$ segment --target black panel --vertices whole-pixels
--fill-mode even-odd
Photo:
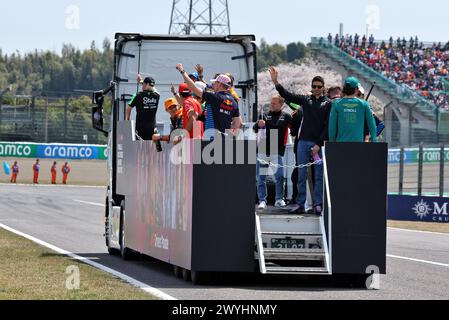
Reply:
[[[331,208],[332,222],[331,238],[332,250],[332,268],[334,274],[365,274],[368,266],[377,266],[383,275],[386,271],[386,226],[387,204],[387,160],[388,144],[356,143],[326,143],[326,150],[327,166],[332,209]]]
[[[203,271],[250,272],[254,272],[255,214],[254,196],[256,167],[254,158],[252,164],[248,164],[248,145],[255,142],[234,142],[234,150],[236,143],[244,143],[246,152],[245,164],[241,165],[194,165],[193,177],[192,241],[192,270]],[[203,142],[203,148],[209,143]]]

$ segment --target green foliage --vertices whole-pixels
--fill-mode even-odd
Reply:
[[[95,42],[92,42],[90,49],[81,51],[69,44],[64,44],[60,55],[49,51],[36,51],[26,54],[14,53],[10,55],[3,54],[0,49],[0,90],[10,85],[13,85],[13,93],[19,95],[39,95],[43,93],[56,94],[54,93],[71,92],[76,89],[87,90],[97,90],[106,86],[112,80],[113,62],[113,51],[111,47],[111,43],[109,39],[105,39],[101,50],[96,47]]]
[[[270,46],[263,38],[258,49],[258,71],[265,69],[271,65],[278,65],[282,63],[298,63],[308,55],[308,49],[302,42],[288,44],[286,47],[276,43]]]

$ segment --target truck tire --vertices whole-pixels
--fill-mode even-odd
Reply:
[[[182,272],[182,276],[183,280],[188,281],[192,280],[191,279],[191,274],[190,270],[184,269],[183,267]]]
[[[111,248],[109,245],[109,228],[108,224],[109,218],[109,209],[108,198],[106,198],[105,217],[105,240],[109,255],[111,255],[116,256],[120,254],[120,251],[114,248]]]
[[[195,285],[204,285],[209,283],[210,281],[210,273],[202,271],[191,271],[191,275],[192,283]]]
[[[131,260],[135,259],[135,255],[133,251],[126,247],[125,228],[124,220],[125,210],[125,203],[123,200],[120,207],[120,253],[123,259],[126,260]]]
[[[173,266],[173,272],[175,277],[177,278],[181,278],[183,277],[182,268],[181,268],[177,266]]]

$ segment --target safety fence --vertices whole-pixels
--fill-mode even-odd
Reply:
[[[44,143],[65,143],[78,144],[82,143],[99,144],[103,144],[107,143],[107,139],[105,135],[93,129],[91,112],[93,106],[90,97],[86,96],[48,97],[31,96],[27,97],[15,97],[11,99],[0,99],[0,141],[14,141]],[[105,121],[104,127],[109,128],[109,118],[108,116],[110,107],[109,103],[105,103],[104,121]]]
[[[407,148],[393,149],[389,149],[388,184],[388,190],[390,194],[407,195],[447,196],[449,191],[449,180],[446,176],[449,168],[449,149],[442,145],[440,148],[424,148],[422,144],[419,148],[405,149]]]

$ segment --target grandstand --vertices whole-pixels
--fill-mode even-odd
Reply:
[[[356,41],[356,37],[349,36],[334,38],[330,36],[326,38],[313,38],[311,46],[316,56],[334,68],[339,69],[343,76],[351,74],[358,76],[367,86],[374,81],[378,84],[374,93],[384,104],[384,115],[387,127],[384,139],[393,146],[412,146],[422,143],[429,145],[436,145],[449,142],[449,127],[447,113],[449,109],[449,95],[447,91],[449,82],[447,79],[449,67],[449,44],[425,43],[412,38],[408,41],[398,38],[395,42],[392,37],[387,41],[376,41],[371,37]]]

